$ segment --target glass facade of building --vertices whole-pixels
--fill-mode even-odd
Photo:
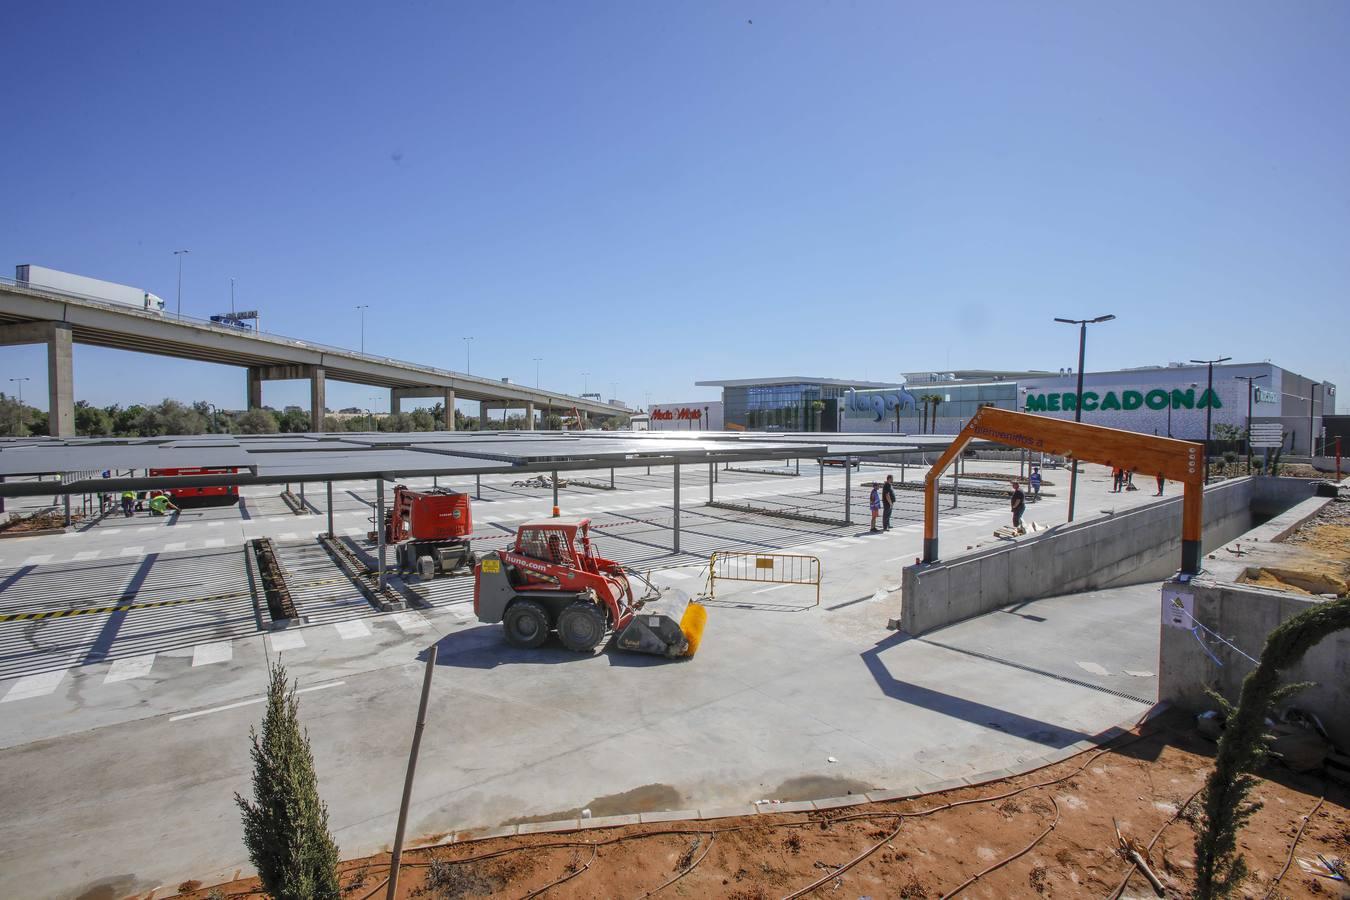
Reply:
[[[799,383],[750,386],[728,386],[723,389],[725,421],[752,430],[812,431],[818,430],[814,402],[835,399],[846,395],[848,388],[841,386]]]

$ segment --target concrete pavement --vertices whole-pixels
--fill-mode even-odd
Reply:
[[[922,547],[916,521],[883,536],[864,528],[782,533],[783,545],[818,550],[825,562],[824,599],[815,608],[813,588],[720,583],[702,648],[696,659],[678,662],[607,652],[581,658],[554,646],[526,654],[505,647],[497,627],[477,625],[460,601],[395,615],[362,614],[309,628],[209,642],[229,649],[176,648],[154,659],[143,675],[123,657],[63,670],[52,688],[0,705],[0,760],[8,774],[0,798],[12,814],[0,827],[0,895],[74,896],[114,879],[124,893],[195,878],[225,878],[246,864],[232,792],[248,790],[247,730],[260,717],[267,655],[279,653],[302,686],[301,705],[336,835],[346,855],[375,851],[390,841],[421,676],[418,654],[434,640],[441,653],[409,829],[418,835],[494,826],[523,818],[567,818],[588,806],[598,815],[655,808],[696,809],[905,786],[1016,765],[1089,737],[1145,710],[1154,692],[1158,597],[1153,586],[1043,601],[996,613],[912,640],[884,629],[898,611],[899,571]],[[964,502],[942,525],[945,550],[989,540],[1005,511]],[[1111,503],[1146,503],[1148,491],[1108,496],[1103,472],[1080,479],[1082,514]],[[646,501],[617,492],[586,502],[656,518],[665,486]],[[700,563],[677,561],[656,577],[684,591],[701,585]],[[1064,514],[1062,496],[1031,507],[1030,519],[1051,522]],[[784,491],[783,478],[746,481],[744,491]],[[20,680],[0,681],[0,694],[14,690]],[[109,679],[120,662],[127,677]]]

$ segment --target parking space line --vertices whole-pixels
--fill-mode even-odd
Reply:
[[[203,542],[203,548],[216,548],[226,546],[226,539],[216,538],[214,539],[209,539]]]
[[[266,702],[267,697],[259,697],[220,706],[177,715],[169,718],[170,722],[180,721],[218,712],[230,710]],[[344,685],[346,681],[335,681],[298,689],[294,691],[296,695]]]
[[[25,676],[16,680],[13,685],[0,701],[2,703],[44,696],[52,693],[65,677],[66,670],[54,671]]]
[[[148,675],[156,657],[153,653],[138,656],[115,660],[103,680],[103,684],[113,683],[141,677]]]
[[[34,566],[44,564],[48,562],[53,558],[53,554],[46,554],[42,555],[36,555],[28,557],[22,562],[22,566]]]
[[[172,542],[164,545],[163,552],[175,552],[184,550],[186,547],[186,542]]]
[[[81,551],[74,554],[73,561],[86,561],[96,559],[101,555],[102,551],[95,550],[91,551]]]
[[[130,556],[143,556],[144,546],[130,546],[124,548],[120,551],[119,556],[127,557]]]

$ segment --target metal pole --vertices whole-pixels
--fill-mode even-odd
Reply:
[[[326,482],[326,500],[328,524],[328,535],[330,539],[335,539],[333,503],[332,494],[332,481]]]
[[[394,900],[397,893],[401,855],[416,765],[426,718],[430,687],[437,657],[437,645],[433,643],[429,648],[417,718],[405,780],[391,861],[386,900]]]
[[[680,554],[680,463],[677,457],[674,461],[673,513],[673,554]]]
[[[709,504],[714,502],[715,465],[716,464],[710,462],[709,467],[708,500]]]
[[[1077,386],[1075,400],[1075,411],[1074,422],[1081,422],[1086,330],[1086,321],[1080,324],[1080,344],[1078,361]],[[1074,519],[1076,496],[1076,486],[1078,471],[1078,462],[1077,458],[1071,458],[1071,476],[1068,506],[1067,522],[1073,523]]]
[[[612,491],[615,487],[615,471],[613,467],[611,467],[610,472],[610,488]]]
[[[1251,475],[1252,458],[1251,449],[1251,435],[1252,411],[1254,388],[1253,382],[1249,379],[1248,386],[1248,393],[1246,438],[1247,476]]]
[[[1211,362],[1207,365],[1208,371],[1206,398],[1206,428],[1204,442],[1204,484],[1209,484],[1210,446],[1211,423],[1213,403],[1212,384],[1212,371],[1213,363]]]
[[[377,548],[378,590],[383,592],[386,585],[385,558],[384,497],[383,476],[377,478],[376,490],[377,512],[375,524],[377,537]]]
[[[851,476],[852,472],[851,459],[845,456],[845,498],[844,519],[845,525],[851,525]]]
[[[556,469],[551,473],[552,491],[552,513],[553,517],[560,517],[558,489],[558,475]]]
[[[475,475],[476,483],[476,490],[475,499],[481,500],[481,473]]]
[[[822,459],[818,459],[819,473],[820,480],[818,494],[824,495],[824,470],[823,457]]]
[[[305,505],[305,482],[302,481],[300,484],[300,491],[299,498],[301,506],[304,507]]]
[[[959,500],[959,485],[960,467],[958,466],[953,468],[954,489],[952,509],[957,508]]]
[[[71,506],[70,495],[67,493],[64,497],[64,527],[69,527],[71,524]]]
[[[1310,384],[1309,393],[1309,454],[1310,458],[1315,455],[1314,420],[1314,392],[1317,386],[1316,384]]]
[[[800,458],[795,458],[795,474],[799,476],[800,474]]]

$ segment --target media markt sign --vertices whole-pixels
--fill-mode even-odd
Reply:
[[[1201,392],[1197,400],[1195,389],[1154,389],[1146,392],[1137,390],[1109,391],[1100,394],[1093,391],[1084,391],[1082,395],[1082,410],[1087,411],[1101,411],[1114,410],[1133,411],[1144,407],[1157,411],[1165,410],[1221,408],[1222,403],[1214,391],[1207,389]],[[1077,392],[1027,394],[1025,412],[1044,412],[1073,411],[1077,409]]]

